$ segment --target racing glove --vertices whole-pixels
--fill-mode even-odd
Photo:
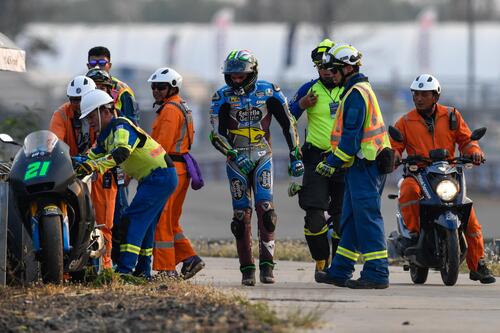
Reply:
[[[315,172],[321,175],[327,177],[331,177],[334,173],[336,168],[330,165],[329,165],[327,161],[321,161],[316,167]]]
[[[304,166],[302,160],[302,156],[299,147],[294,148],[290,153],[290,160],[288,168],[288,172],[290,176],[297,177],[299,177],[303,175],[304,171]]]
[[[248,174],[254,169],[255,165],[246,155],[240,154],[235,150],[230,150],[229,152],[228,150],[228,155],[231,160],[235,162],[238,167],[243,174]]]
[[[302,188],[303,187],[299,184],[295,182],[291,182],[289,185],[288,190],[288,196],[291,197],[295,196]]]
[[[96,170],[97,170],[97,165],[96,161],[88,160],[76,166],[75,170],[75,174],[76,172],[77,177],[84,177],[91,174]]]

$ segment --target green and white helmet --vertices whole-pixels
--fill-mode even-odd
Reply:
[[[362,66],[361,60],[362,54],[355,48],[351,45],[347,44],[338,44],[323,55],[323,64],[328,68],[336,66],[352,65],[353,66]]]

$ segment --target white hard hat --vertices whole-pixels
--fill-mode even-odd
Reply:
[[[181,88],[183,78],[182,77],[178,72],[171,68],[163,67],[158,69],[152,74],[148,80],[148,82],[168,83],[173,87]]]
[[[80,119],[83,119],[88,116],[91,112],[104,105],[111,104],[110,107],[112,107],[113,100],[110,95],[103,91],[98,89],[96,89],[89,92],[83,96],[80,104],[81,114]]]
[[[410,87],[411,91],[435,91],[438,95],[441,93],[441,89],[439,81],[433,76],[429,74],[422,74],[417,77],[412,83]]]
[[[328,67],[332,67],[335,65],[346,65],[361,66],[361,60],[362,54],[355,48],[351,45],[347,44],[338,44],[333,47],[327,52],[323,54],[323,64]]]
[[[92,90],[96,89],[96,85],[94,81],[90,78],[82,75],[78,76],[77,76],[69,82],[67,89],[67,96],[70,97],[80,97]]]

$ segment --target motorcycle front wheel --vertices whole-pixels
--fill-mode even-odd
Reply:
[[[413,283],[418,284],[423,284],[426,282],[428,275],[429,268],[420,267],[413,264],[411,264],[410,267],[410,275],[413,282]]]
[[[62,228],[60,216],[54,215],[42,216],[40,219],[40,231],[41,259],[41,265],[42,279],[44,283],[48,283],[61,284],[63,281],[63,245]]]
[[[443,281],[445,285],[450,286],[454,285],[458,278],[460,262],[460,250],[458,236],[458,230],[451,230],[445,229],[445,237],[442,241],[442,251],[444,258],[443,266],[440,270],[441,276]]]

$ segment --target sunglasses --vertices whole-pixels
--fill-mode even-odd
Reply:
[[[162,91],[167,89],[168,87],[168,83],[152,83],[151,85],[151,89],[154,90]]]
[[[70,103],[74,103],[74,104],[82,102],[81,101],[81,97],[69,97],[69,99]]]
[[[329,70],[334,74],[336,74],[342,70],[343,66],[334,66],[330,68],[327,69]]]
[[[93,67],[97,66],[102,67],[106,66],[109,62],[108,60],[104,59],[99,59],[97,60],[91,60],[87,63],[92,67]]]

